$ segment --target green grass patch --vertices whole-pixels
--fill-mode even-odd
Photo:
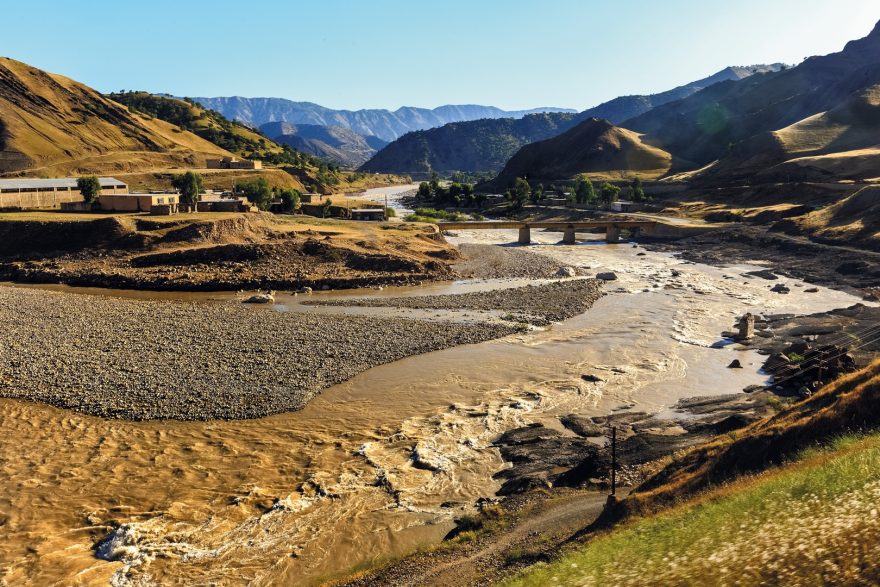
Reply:
[[[880,577],[880,561],[875,553],[880,540],[880,518],[878,512],[880,493],[880,434],[862,437],[848,436],[836,440],[827,447],[804,451],[796,462],[753,477],[744,478],[706,493],[700,499],[661,514],[635,521],[596,538],[550,564],[539,564],[504,584],[510,586],[579,585],[637,585],[648,584],[701,585],[731,584],[744,585],[775,584],[825,585],[830,584],[875,584]]]
[[[424,208],[417,208],[414,213],[406,216],[405,220],[411,222],[426,222],[431,223],[439,221],[466,221],[470,219],[470,216],[461,212],[452,212],[422,207]]]

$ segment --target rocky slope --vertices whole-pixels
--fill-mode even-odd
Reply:
[[[568,111],[561,108],[545,107],[519,111],[505,111],[495,107],[475,105],[447,105],[432,109],[409,107],[403,107],[393,111],[383,109],[345,110],[336,110],[307,102],[297,102],[280,98],[247,98],[237,96],[233,97],[199,97],[193,99],[209,108],[220,112],[227,117],[256,127],[269,122],[288,122],[296,124],[310,124],[326,126],[339,126],[350,129],[364,136],[376,136],[386,141],[391,141],[410,131],[430,128],[453,122],[490,118],[521,117],[531,113]]]
[[[308,153],[347,168],[357,168],[388,143],[375,136],[365,137],[347,128],[340,126],[327,126],[308,124],[294,124],[286,122],[270,122],[260,126],[260,131],[275,141],[289,146],[299,151]]]
[[[106,173],[176,166],[203,166],[206,156],[231,155],[225,149],[168,123],[136,114],[81,83],[59,75],[49,73],[8,58],[0,58],[0,173],[33,170],[49,175],[92,172]]]

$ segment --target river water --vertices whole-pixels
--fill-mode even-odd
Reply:
[[[325,391],[301,411],[250,421],[216,422],[129,422],[105,420],[32,403],[0,399],[0,575],[7,584],[121,585],[192,584],[308,585],[440,539],[479,496],[492,496],[499,485],[490,476],[504,466],[491,442],[502,431],[534,421],[557,427],[560,414],[598,415],[629,407],[660,412],[684,397],[729,393],[764,380],[758,355],[729,348],[710,348],[744,311],[766,313],[823,311],[856,303],[856,297],[828,289],[809,294],[790,279],[791,295],[771,294],[768,281],[741,275],[756,266],[714,267],[685,263],[668,254],[653,253],[625,244],[586,243],[559,245],[560,234],[534,232],[532,250],[555,257],[562,264],[616,272],[620,277],[590,311],[560,324],[495,341],[444,350],[376,367]],[[391,295],[452,292],[513,285],[517,282],[471,281],[360,293]],[[515,231],[461,232],[450,241],[506,245],[516,238]],[[415,468],[411,459],[414,451],[437,465],[438,471]],[[346,311],[305,309],[291,296],[278,305],[284,311]],[[586,383],[581,374],[598,373],[605,382]],[[742,371],[724,368],[735,357],[744,363]]]

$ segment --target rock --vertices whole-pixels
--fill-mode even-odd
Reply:
[[[734,359],[728,366],[727,368],[736,368],[740,369],[743,368],[741,363],[739,359]]]
[[[811,287],[804,290],[805,293],[818,293],[819,291],[819,289],[815,287]]]
[[[296,292],[293,293],[302,294],[311,294],[313,290],[312,289],[311,287],[306,286],[300,288],[294,291]]]
[[[646,253],[642,252],[640,252],[636,254],[638,255],[636,256],[646,256]]]
[[[581,379],[585,381],[595,383],[604,382],[604,380],[600,377],[596,375],[592,374],[583,374],[582,376],[581,374]]]
[[[601,272],[596,274],[596,279],[604,281],[614,281],[618,279],[618,276],[613,272]]]
[[[748,394],[762,391],[766,388],[765,387],[760,385],[749,385],[743,389],[743,392]]]
[[[571,414],[560,417],[560,422],[568,429],[582,437],[599,437],[604,436],[606,432],[606,428],[593,422],[591,418]]]
[[[780,284],[775,285],[770,291],[775,293],[786,294],[790,293],[790,288],[789,288],[785,285],[780,283]]]
[[[766,360],[763,367],[766,372],[775,372],[787,368],[792,365],[790,360],[784,353],[775,353]]]
[[[577,275],[576,271],[573,267],[567,266],[563,266],[558,269],[556,273],[556,277],[574,277]]]
[[[273,295],[269,293],[260,293],[251,296],[242,301],[244,303],[255,304],[259,304],[274,303],[275,299]]]
[[[776,274],[769,270],[759,270],[755,271],[751,271],[744,274],[744,275],[758,277],[767,280],[778,280],[779,278]]]

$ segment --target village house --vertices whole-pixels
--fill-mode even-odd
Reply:
[[[77,178],[36,179],[32,178],[22,178],[20,179],[0,179],[0,208],[18,208],[23,209],[46,208],[60,208],[64,203],[82,202],[83,198],[77,186]],[[101,194],[128,194],[128,185],[113,177],[100,177]]]
[[[207,159],[207,169],[231,169],[254,170],[258,170],[262,169],[262,162],[259,160],[247,160],[239,159],[236,157],[225,157],[218,159]]]
[[[148,212],[154,215],[167,215],[174,214],[179,211],[180,197],[177,192],[145,193],[107,194],[102,192],[99,197],[99,203],[102,211],[123,212]]]
[[[360,208],[360,209],[351,209],[351,219],[361,221],[385,221],[385,210],[382,208]]]

